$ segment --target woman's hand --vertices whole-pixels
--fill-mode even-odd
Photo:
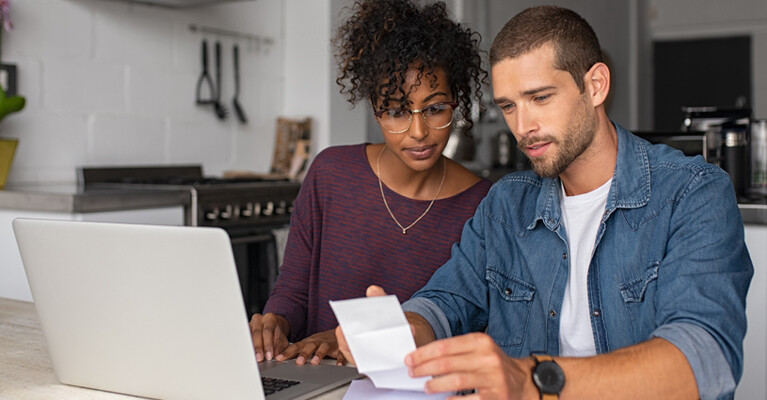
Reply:
[[[343,365],[347,362],[344,356],[339,350],[338,343],[335,335],[335,331],[332,329],[326,331],[317,333],[308,337],[301,341],[290,345],[276,356],[276,360],[280,361],[296,357],[296,364],[303,365],[309,360],[312,365],[318,365],[324,357],[328,356],[337,360],[336,365]]]
[[[273,356],[282,353],[289,345],[289,341],[287,336],[290,332],[290,325],[286,318],[280,315],[268,313],[264,315],[260,314],[254,314],[251,319],[250,324],[250,328],[257,361],[271,360]]]

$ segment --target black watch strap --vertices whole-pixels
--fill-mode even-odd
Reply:
[[[535,365],[533,369],[533,379],[534,383],[538,389],[541,396],[541,400],[557,400],[565,383],[564,373],[559,366],[550,355],[544,354],[532,354],[531,357],[535,360]]]

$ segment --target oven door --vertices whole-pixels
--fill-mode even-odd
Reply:
[[[283,247],[278,244],[282,229],[262,229],[227,229],[231,242],[244,302],[249,317],[256,313],[261,313],[266,302],[276,283]]]

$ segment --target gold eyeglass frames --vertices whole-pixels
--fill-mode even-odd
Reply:
[[[419,113],[427,126],[432,129],[444,129],[451,125],[453,118],[453,111],[458,106],[458,102],[442,102],[423,107],[422,109],[388,108],[374,112],[375,117],[380,121],[383,128],[390,133],[398,134],[403,133],[409,130],[413,119],[413,114]]]

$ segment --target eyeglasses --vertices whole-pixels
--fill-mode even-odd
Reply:
[[[415,109],[411,110],[403,108],[393,108],[383,109],[373,113],[380,121],[383,128],[390,133],[398,134],[403,133],[409,130],[413,119],[413,114],[417,113],[421,114],[426,126],[432,129],[444,129],[451,125],[453,118],[453,111],[459,104],[455,102],[446,102],[429,105],[419,110]]]

